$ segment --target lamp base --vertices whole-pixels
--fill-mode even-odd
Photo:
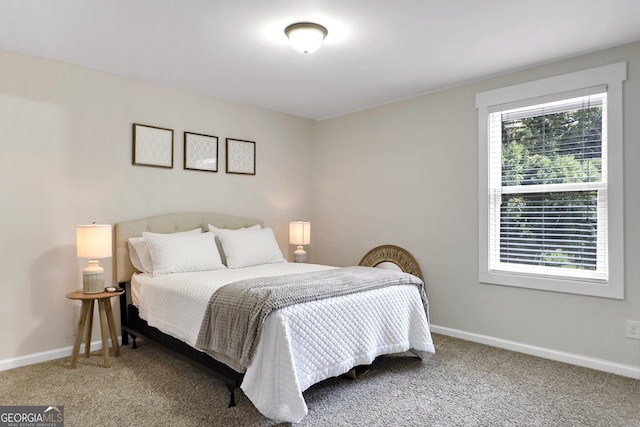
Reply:
[[[294,253],[294,262],[297,263],[305,263],[306,261],[307,254],[303,247],[304,246],[299,245]]]
[[[88,265],[83,271],[83,293],[88,294],[92,294],[104,292],[105,287],[104,284],[104,269],[99,264],[98,260],[90,260]]]

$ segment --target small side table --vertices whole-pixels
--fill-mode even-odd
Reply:
[[[72,370],[76,368],[79,351],[85,328],[87,326],[85,350],[85,357],[89,358],[93,322],[94,302],[98,301],[103,353],[104,357],[104,367],[110,368],[108,340],[108,335],[110,334],[113,348],[114,356],[120,356],[120,352],[110,298],[122,295],[125,290],[119,290],[115,292],[106,292],[91,294],[86,294],[81,291],[75,291],[66,295],[66,298],[73,300],[81,300],[82,304],[80,317],[77,334],[72,353],[71,366]]]

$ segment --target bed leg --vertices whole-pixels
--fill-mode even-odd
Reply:
[[[236,406],[235,393],[235,387],[234,385],[226,384],[228,389],[230,393],[230,400],[228,408],[229,407],[234,407]]]
[[[135,335],[131,335],[132,339],[132,349],[137,349],[137,337]]]
[[[128,325],[127,316],[127,292],[126,292],[119,296],[120,315],[121,325],[121,330],[122,344],[123,346],[128,345],[128,335],[124,328]],[[127,289],[127,282],[119,283],[119,284],[123,289]]]

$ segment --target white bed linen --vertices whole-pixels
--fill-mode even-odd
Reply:
[[[254,405],[264,415],[277,421],[298,422],[308,413],[302,392],[312,385],[327,378],[343,374],[356,365],[371,363],[377,356],[411,350],[423,359],[434,352],[429,328],[418,290],[414,285],[407,285],[373,290],[356,294],[290,306],[270,314],[267,319],[251,365],[247,369],[241,388]],[[137,274],[132,278],[134,303],[137,299],[140,316],[153,326],[195,347],[201,322],[211,295],[224,284],[249,278],[315,271],[334,267],[310,264],[282,263],[235,269],[219,270],[208,272],[178,273],[153,277],[147,274]]]

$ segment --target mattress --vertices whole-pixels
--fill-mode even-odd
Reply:
[[[263,415],[278,421],[300,422],[308,410],[302,394],[308,387],[327,378],[339,375],[358,365],[372,363],[377,356],[408,351],[423,359],[434,353],[428,322],[418,289],[414,284],[373,290],[361,293],[295,305],[278,310],[268,316],[253,359],[245,374],[241,389]],[[211,296],[217,289],[226,284],[245,279],[306,272],[335,268],[316,264],[280,263],[243,268],[161,275],[137,274],[132,277],[132,297],[142,317],[152,326],[195,347],[202,319]]]

